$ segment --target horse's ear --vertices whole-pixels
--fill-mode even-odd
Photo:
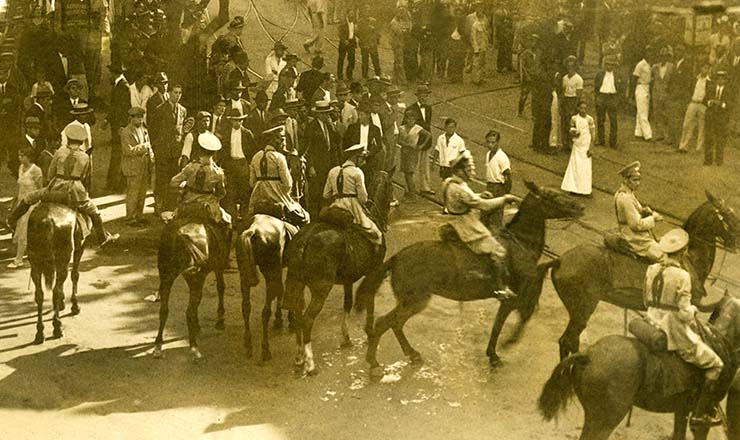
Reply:
[[[716,207],[721,208],[724,204],[724,200],[721,199],[714,196],[709,190],[705,190],[705,193],[708,200]]]
[[[532,192],[539,192],[540,188],[539,189],[538,185],[531,181],[527,180],[524,181],[526,187]]]

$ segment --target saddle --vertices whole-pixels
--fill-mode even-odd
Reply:
[[[174,232],[180,239],[189,255],[191,262],[191,267],[199,268],[208,266],[210,255],[216,265],[225,265],[228,259],[228,251],[230,247],[231,239],[231,230],[226,224],[218,226],[207,222],[195,222],[191,219],[185,219],[183,218],[173,224]],[[209,241],[209,235],[213,238]]]
[[[254,204],[253,209],[253,215],[260,214],[267,215],[284,221],[299,228],[308,223],[309,221],[304,211],[300,210],[293,210],[289,208],[281,203],[277,203],[270,201],[262,201]]]
[[[333,225],[341,229],[349,229],[354,223],[354,217],[352,213],[344,209],[333,206],[329,206],[321,209],[319,216],[319,221]]]
[[[626,239],[625,239],[618,233],[607,233],[603,239],[603,243],[606,248],[620,254],[631,257],[636,260],[649,265],[655,262],[648,258],[637,254],[633,251]]]

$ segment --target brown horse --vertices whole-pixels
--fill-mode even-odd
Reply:
[[[65,309],[63,288],[68,275],[70,259],[72,259],[71,280],[72,278],[71,315],[78,315],[80,310],[77,300],[80,261],[84,251],[85,237],[82,225],[78,223],[78,212],[62,204],[42,202],[35,207],[28,219],[28,257],[31,269],[31,275],[35,288],[35,301],[37,305],[37,332],[33,343],[40,344],[45,340],[42,315],[45,290],[52,290],[53,322],[53,336],[58,339],[63,335],[59,313]]]
[[[621,294],[613,287],[611,264],[609,257],[610,251],[602,247],[591,245],[579,245],[569,250],[559,258],[539,266],[537,280],[535,284],[536,297],[539,297],[547,270],[552,267],[551,279],[558,295],[568,311],[570,320],[559,342],[561,359],[578,351],[580,335],[585,328],[598,303],[603,300],[623,308],[644,310],[640,289],[635,297]],[[695,287],[701,288],[712,268],[716,254],[715,243],[718,239],[724,242],[726,249],[734,249],[737,238],[740,234],[740,221],[733,210],[725,205],[724,201],[707,193],[708,200],[696,209],[685,222],[684,228],[690,235],[688,259],[690,270],[694,275]],[[635,284],[641,287],[648,264],[633,262]]]
[[[344,228],[328,223],[316,222],[303,227],[286,248],[285,255],[288,270],[286,278],[286,298],[284,307],[295,311],[301,329],[295,333],[299,352],[296,362],[304,364],[304,369],[307,374],[315,374],[316,370],[311,343],[311,333],[314,322],[335,283],[344,286],[344,310],[342,326],[343,346],[351,345],[348,330],[348,318],[352,308],[353,293],[352,288],[355,282],[382,264],[386,252],[385,241],[380,247],[376,247],[365,237],[364,233],[352,227]],[[392,185],[391,174],[381,170],[377,175],[372,190],[373,198],[370,204],[375,212],[374,219],[381,230],[385,228],[392,198]],[[308,285],[312,298],[305,312],[303,290]]]
[[[375,358],[381,336],[391,327],[404,352],[412,361],[421,362],[421,355],[412,348],[404,334],[403,327],[407,320],[424,309],[433,294],[461,302],[492,298],[492,273],[488,257],[472,254],[464,244],[435,241],[424,241],[409,246],[401,250],[363,280],[357,291],[356,309],[361,311],[367,306],[367,313],[365,330],[368,335],[368,349],[366,358],[370,365],[372,374],[379,374],[383,371]],[[524,325],[531,316],[535,305],[529,294],[529,286],[536,273],[537,263],[545,246],[545,224],[547,219],[577,218],[583,214],[585,207],[561,191],[542,188],[531,182],[525,182],[530,191],[523,201],[516,215],[499,236],[505,244],[509,252],[508,265],[511,276],[510,288],[519,295],[516,299],[502,300],[494,324],[486,353],[493,367],[501,361],[495,351],[497,339],[507,317],[514,309],[518,309],[521,317],[515,337],[521,334]],[[398,305],[389,313],[374,322],[374,297],[382,282],[390,271],[391,285]]]
[[[687,384],[672,393],[655,392],[650,383],[658,379],[647,366],[649,357],[654,355],[637,339],[614,335],[602,338],[584,352],[571,355],[560,362],[545,385],[539,399],[539,409],[546,420],[552,420],[564,409],[574,391],[584,409],[585,417],[580,440],[606,440],[633,406],[653,412],[674,414],[674,425],[673,440],[684,440],[686,435],[687,419],[694,405],[703,377],[701,370],[683,362],[670,364],[685,371],[669,370],[671,375],[684,375],[690,378]],[[734,358],[740,346],[740,301],[726,295],[714,313],[711,320],[718,334],[731,354],[730,359]],[[732,380],[737,370],[737,362],[729,361],[720,376],[720,382]],[[694,438],[702,440],[707,438],[709,427],[694,429]]]
[[[153,353],[155,357],[162,357],[163,334],[169,311],[169,300],[172,286],[176,278],[182,273],[189,287],[189,301],[186,313],[189,337],[190,350],[194,360],[198,362],[202,357],[197,342],[200,329],[198,317],[198,308],[202,298],[204,281],[209,273],[214,271],[216,278],[218,301],[216,329],[224,330],[224,294],[225,288],[224,271],[228,261],[231,239],[231,231],[219,231],[220,226],[211,226],[207,221],[182,218],[165,225],[161,234],[158,253],[158,269],[160,281],[158,292],[160,299],[159,328]],[[196,270],[187,270],[191,265],[191,255],[187,240],[204,244],[206,249],[205,263]]]
[[[259,283],[257,268],[265,278],[266,296],[262,312],[262,347],[261,362],[265,362],[271,359],[268,336],[269,319],[272,312],[272,303],[276,301],[276,307],[274,327],[280,329],[283,325],[281,308],[284,290],[283,283],[283,253],[286,246],[298,230],[295,226],[270,215],[256,214],[236,241],[236,257],[239,268],[242,298],[242,312],[245,326],[244,341],[247,357],[251,357],[252,353],[251,333],[249,322],[251,310],[251,303],[250,299],[251,289]],[[294,316],[289,313],[289,321]]]

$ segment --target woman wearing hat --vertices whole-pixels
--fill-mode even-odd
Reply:
[[[470,150],[465,150],[449,163],[453,175],[443,182],[442,191],[444,206],[448,213],[452,216],[449,225],[453,227],[460,239],[473,253],[481,255],[488,255],[498,277],[494,282],[493,286],[494,296],[500,299],[510,298],[515,295],[506,285],[508,274],[506,263],[506,249],[491,233],[481,220],[481,213],[502,209],[508,203],[521,202],[520,198],[510,194],[494,198],[485,198],[471,190],[467,182],[474,177],[475,166]]]
[[[658,244],[659,249],[667,256],[662,262],[651,265],[646,273],[643,297],[647,309],[647,320],[666,334],[668,350],[676,352],[683,360],[704,370],[705,381],[691,419],[692,425],[699,424],[707,425],[714,422],[713,409],[723,394],[717,392],[717,381],[724,366],[723,361],[702,339],[696,331],[696,326],[703,325],[697,321],[697,309],[691,302],[691,278],[689,272],[684,269],[681,262],[685,257],[689,241],[689,234],[682,229],[678,228],[670,231],[663,236]]]
[[[170,186],[174,188],[180,188],[182,196],[176,212],[178,217],[188,217],[192,216],[197,218],[203,215],[203,209],[205,205],[208,219],[217,224],[230,224],[232,217],[220,207],[220,200],[225,196],[225,178],[223,170],[214,163],[213,157],[221,148],[221,142],[215,135],[209,132],[205,132],[198,135],[197,144],[199,148],[198,159],[190,163],[181,171],[171,179]]]
[[[367,215],[364,208],[368,200],[368,195],[365,183],[364,173],[360,168],[363,164],[367,148],[359,143],[344,150],[343,155],[345,160],[343,164],[330,169],[324,188],[323,195],[324,199],[330,201],[331,206],[349,211],[353,216],[354,224],[359,226],[367,235],[368,239],[376,246],[382,245],[383,239],[382,233],[377,226]]]

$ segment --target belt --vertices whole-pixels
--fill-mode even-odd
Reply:
[[[76,181],[80,181],[82,178],[77,176],[61,175],[57,175],[54,177],[66,180]]]
[[[334,196],[335,201],[337,199],[352,198],[356,198],[358,197],[357,194],[343,194]]]
[[[281,180],[280,177],[257,177],[256,180],[259,181],[279,181]]]
[[[214,192],[214,190],[206,191],[197,189],[190,186],[186,186],[186,189],[189,191],[199,194],[213,194]]]
[[[678,306],[666,304],[649,302],[647,305],[648,305],[648,307],[656,308],[661,310],[678,311],[680,310]]]
[[[703,106],[704,102],[702,101],[696,100],[692,100],[691,103],[702,104]]]

